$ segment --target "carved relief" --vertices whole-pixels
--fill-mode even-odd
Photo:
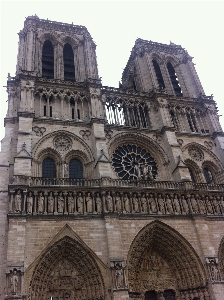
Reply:
[[[89,130],[80,130],[79,133],[82,137],[84,140],[89,140],[89,135],[90,137],[91,133]]]
[[[69,136],[63,135],[58,135],[60,136],[56,136],[53,142],[54,144],[55,149],[60,152],[65,152],[69,151],[72,147],[72,141]]]
[[[188,150],[188,152],[191,158],[197,161],[202,161],[204,158],[203,152],[199,149],[194,147],[190,147]]]
[[[113,289],[117,289],[116,290],[127,288],[126,286],[125,269],[125,264],[123,259],[111,259],[110,266],[112,277],[112,278]]]
[[[36,126],[31,129],[36,133],[36,136],[44,136],[42,135],[46,132],[46,128],[44,127],[40,127]]]
[[[221,281],[221,276],[218,266],[218,258],[216,257],[207,257],[206,259],[207,269],[208,267],[209,276],[211,281]]]

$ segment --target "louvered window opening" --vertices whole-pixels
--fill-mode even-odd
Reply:
[[[165,89],[165,85],[162,75],[160,67],[156,60],[152,60],[152,61],[154,68],[158,83],[158,84],[161,89]]]
[[[176,96],[183,96],[180,85],[179,86],[179,82],[175,72],[175,70],[171,63],[167,63],[167,67],[170,77],[173,88]]]
[[[42,53],[42,77],[51,78],[51,79],[54,78],[54,50],[51,42],[47,40],[47,41],[44,42]]]
[[[63,51],[64,67],[64,80],[69,81],[75,81],[75,76],[74,59],[74,54],[72,48],[70,44],[65,44]]]
[[[45,178],[56,178],[56,168],[55,161],[51,158],[48,157],[43,160],[42,167],[42,177]]]
[[[72,159],[71,161],[70,159],[69,166],[69,178],[83,178],[83,167],[81,162],[77,159]]]

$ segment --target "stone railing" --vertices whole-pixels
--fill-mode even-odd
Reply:
[[[12,187],[21,186],[19,185],[26,186],[70,186],[74,188],[87,187],[118,187],[116,188],[125,187],[142,188],[146,189],[173,190],[181,190],[183,191],[188,190],[213,191],[224,191],[224,184],[217,184],[195,183],[190,182],[192,181],[185,182],[163,181],[136,180],[128,180],[107,178],[95,179],[89,179],[79,178],[75,179],[71,178],[49,178],[35,177],[31,177],[20,175],[15,175],[13,178],[13,182],[9,185]]]

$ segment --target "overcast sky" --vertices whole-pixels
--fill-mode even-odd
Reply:
[[[18,46],[18,33],[23,27],[25,17],[36,14],[40,18],[86,26],[97,46],[96,50],[99,72],[103,85],[117,87],[133,46],[137,38],[168,44],[172,42],[183,47],[194,57],[193,61],[196,65],[196,69],[200,79],[206,95],[214,94],[214,98],[217,103],[220,115],[224,114],[224,102],[223,97],[224,77],[223,73],[224,67],[223,55],[224,51],[224,1],[218,1],[112,1],[54,1],[48,0],[40,1],[19,1],[1,0],[1,63],[0,67],[1,73],[1,86],[0,133],[0,141],[4,136],[4,119],[7,108],[7,94],[2,86],[6,86],[7,74],[15,75]],[[220,117],[220,121],[224,130],[224,117]]]

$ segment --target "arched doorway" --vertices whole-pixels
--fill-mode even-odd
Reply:
[[[95,300],[104,299],[104,285],[101,272],[95,260],[86,247],[77,241],[72,239],[71,237],[66,236],[51,246],[37,263],[32,276],[29,289],[30,290],[29,297],[30,300],[83,300],[88,299]]]
[[[206,284],[206,277],[204,268],[197,254],[190,244],[176,231],[167,225],[159,221],[155,221],[148,225],[140,231],[132,243],[129,251],[127,263],[127,279],[130,297],[135,294],[140,294],[139,299],[152,300],[162,299],[165,300],[178,300],[182,297],[188,297],[204,295],[208,295]]]

